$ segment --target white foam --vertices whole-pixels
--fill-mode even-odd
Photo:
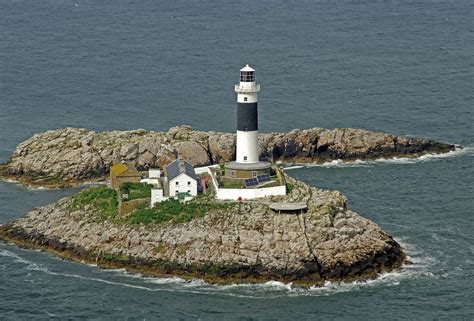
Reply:
[[[36,191],[40,191],[51,190],[54,188],[49,188],[41,186],[38,187],[30,185],[23,185],[20,181],[8,178],[0,178],[1,181],[8,183],[19,185],[23,187],[23,186],[25,187],[29,190]]]
[[[384,158],[380,158],[373,160],[363,160],[359,159],[352,161],[344,161],[339,159],[324,163],[320,164],[303,164],[291,166],[284,170],[300,168],[304,166],[304,167],[308,168],[315,167],[336,168],[347,167],[364,167],[377,165],[404,164],[416,164],[422,162],[433,161],[441,159],[456,157],[466,155],[474,155],[474,147],[468,147],[462,148],[458,146],[454,150],[446,153],[436,154],[427,154],[417,157],[402,157]]]
[[[3,250],[0,250],[0,256],[6,257],[10,257],[15,259],[15,262],[19,263],[30,264],[31,262],[24,259],[15,253],[11,252],[12,251],[5,250],[1,249]]]
[[[286,171],[289,170],[304,168],[304,166],[300,165],[297,165],[293,166],[283,167],[282,169]]]
[[[169,278],[144,278],[147,282],[155,284],[185,284],[187,281],[184,279],[177,277],[173,277]]]
[[[20,182],[20,181],[9,178],[0,178],[0,181],[5,181],[3,182],[19,185],[33,191],[45,191],[63,189],[59,187],[47,187],[41,186],[25,185]],[[82,184],[71,186],[74,188],[89,186],[93,186],[106,185],[109,183],[106,181],[88,181],[84,182],[80,183]]]

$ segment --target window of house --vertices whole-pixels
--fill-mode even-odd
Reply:
[[[179,186],[179,182],[177,180],[175,183],[176,186]]]
[[[256,171],[252,171],[252,177],[256,177],[257,176],[257,172]]]
[[[189,180],[187,183],[188,186],[191,186],[191,182]]]
[[[190,194],[191,192],[191,190],[186,191]]]
[[[179,192],[179,190],[176,190],[175,192],[176,196]]]
[[[231,177],[234,178],[235,176],[235,171],[231,171]]]

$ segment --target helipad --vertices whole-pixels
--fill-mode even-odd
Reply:
[[[306,211],[307,207],[306,203],[299,202],[301,203],[271,203],[269,206],[271,209],[280,213],[283,212],[301,212]]]

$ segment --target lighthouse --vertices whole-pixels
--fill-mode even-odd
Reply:
[[[259,162],[258,155],[258,93],[260,90],[260,85],[256,84],[255,74],[255,70],[247,64],[245,67],[240,70],[240,83],[235,86],[235,91],[237,94],[237,125],[236,162],[242,164],[253,164]]]
[[[237,95],[237,115],[236,156],[236,160],[226,164],[225,169],[225,177],[235,179],[246,179],[253,178],[270,173],[271,164],[267,162],[259,160],[258,143],[258,94],[260,91],[260,85],[256,83],[255,70],[247,65],[240,70],[240,82],[234,86],[234,90]]]

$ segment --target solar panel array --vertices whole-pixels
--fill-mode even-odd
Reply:
[[[258,180],[256,179],[258,178],[251,178],[249,179],[245,179],[245,185],[248,187],[255,186],[259,184]]]
[[[265,174],[263,175],[257,176],[257,179],[259,183],[267,182],[270,181],[270,176],[269,174]]]

